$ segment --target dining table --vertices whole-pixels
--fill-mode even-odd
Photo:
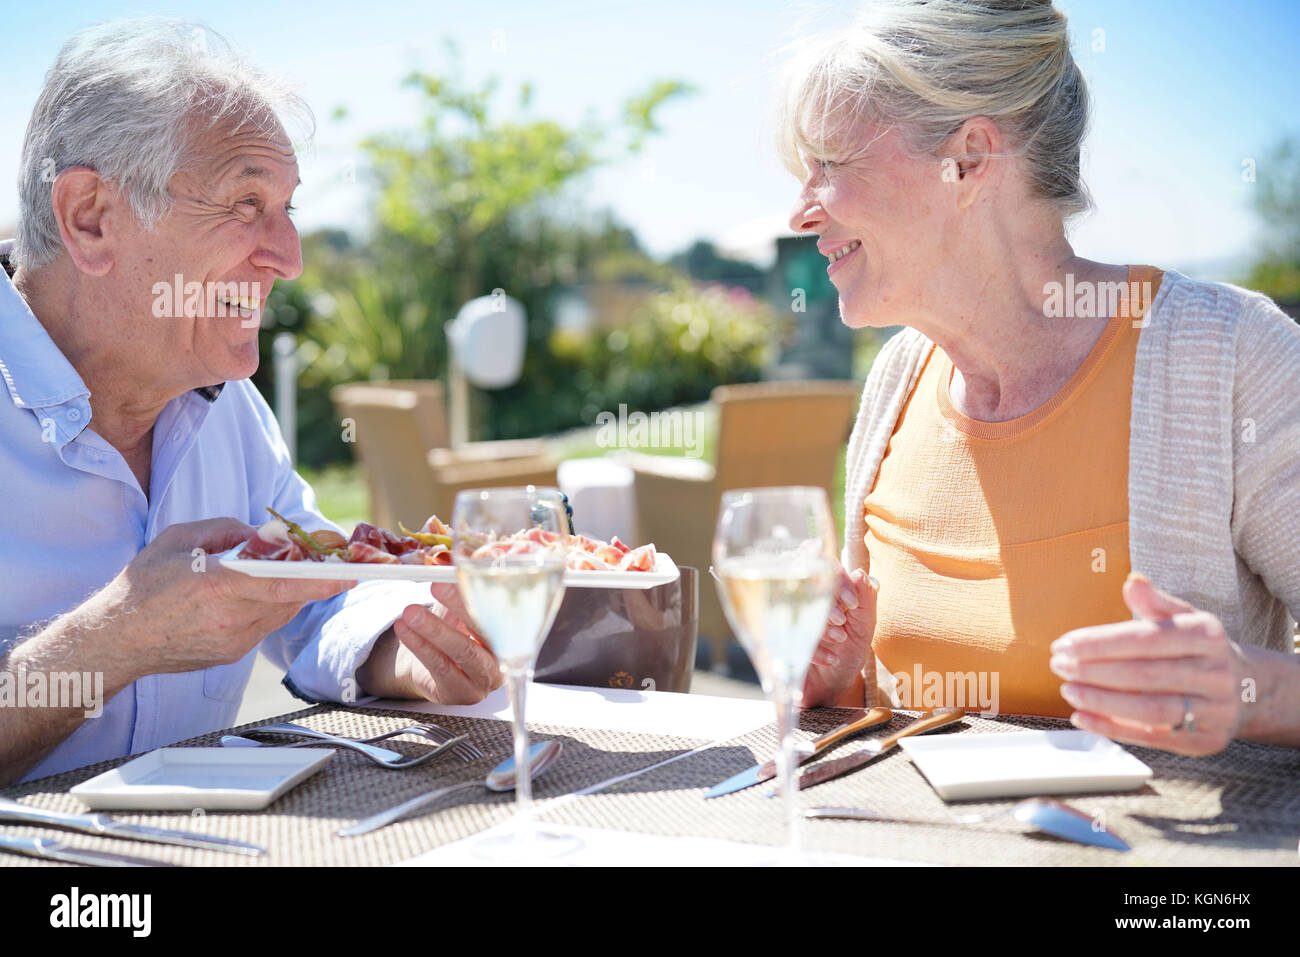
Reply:
[[[1196,757],[1125,745],[1153,774],[1137,790],[1062,795],[1068,805],[1101,821],[1132,848],[1127,851],[1078,844],[1038,831],[1007,813],[1016,798],[945,802],[903,749],[893,749],[856,771],[799,793],[803,806],[867,807],[902,820],[804,820],[802,849],[826,865],[1249,866],[1300,864],[1300,750],[1238,741],[1217,755]],[[710,787],[776,754],[774,706],[763,700],[658,691],[530,683],[526,692],[529,739],[562,741],[562,756],[533,782],[537,826],[580,838],[580,849],[555,863],[578,866],[740,866],[771,859],[786,841],[782,804],[764,784],[706,800]],[[384,768],[351,751],[337,750],[321,769],[261,810],[118,810],[110,813],[119,821],[191,831],[257,844],[268,851],[260,858],[65,831],[56,834],[67,845],[141,855],[165,863],[194,866],[482,865],[476,845],[512,826],[514,793],[467,788],[417,814],[367,834],[345,838],[335,832],[348,824],[439,787],[479,780],[512,752],[510,709],[502,688],[472,707],[367,698],[353,705],[325,704],[178,742],[171,747],[213,747],[220,739],[277,721],[292,721],[329,734],[361,738],[428,720],[469,739],[484,756],[467,760],[451,752],[406,771]],[[38,808],[85,813],[87,809],[69,789],[131,759],[129,755],[5,788],[0,794]],[[1071,728],[1063,719],[969,713],[940,734],[968,736]],[[799,714],[798,736],[807,741],[863,714],[853,709],[813,708]],[[904,729],[919,713],[897,710],[890,721],[863,734],[880,735]],[[814,758],[820,763],[860,747],[859,736],[842,740]],[[49,827],[0,822],[0,834],[50,835]],[[415,755],[429,743],[391,737],[383,746]],[[43,866],[51,862],[4,854],[5,866]]]

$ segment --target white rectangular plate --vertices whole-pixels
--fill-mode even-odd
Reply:
[[[1142,786],[1152,775],[1151,769],[1111,740],[1080,730],[1058,730],[981,734],[903,737],[899,744],[943,799],[954,800],[1133,790]]]
[[[291,788],[318,771],[335,752],[326,748],[291,748],[234,749],[218,748],[162,748],[144,755],[71,788],[69,792],[93,809],[229,809],[252,810],[264,808]]]
[[[222,566],[253,577],[268,578],[342,580],[347,581],[380,580],[456,583],[455,566],[298,561],[281,561],[235,558],[242,545],[218,557]],[[679,571],[672,558],[665,553],[657,552],[655,569],[646,572],[582,571],[566,570],[565,587],[578,588],[624,588],[646,589],[678,580]]]

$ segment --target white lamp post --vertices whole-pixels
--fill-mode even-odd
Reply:
[[[505,295],[503,290],[497,289],[492,294],[469,300],[445,327],[449,345],[449,436],[452,448],[461,447],[469,441],[469,385],[487,389],[501,389],[514,384],[520,377],[525,353],[526,333],[525,311],[519,302]]]

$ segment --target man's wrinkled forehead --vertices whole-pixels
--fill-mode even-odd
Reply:
[[[219,182],[237,185],[245,182],[269,184],[286,178],[296,185],[298,181],[296,154],[288,137],[279,125],[234,124],[227,122],[199,128],[192,136],[187,168],[202,175],[209,182]]]

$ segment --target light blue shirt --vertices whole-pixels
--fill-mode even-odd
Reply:
[[[312,490],[294,471],[276,420],[255,387],[245,380],[187,393],[168,403],[154,425],[150,497],[146,497],[124,458],[93,430],[88,388],[0,269],[0,371],[7,389],[0,393],[0,488],[4,497],[0,529],[0,655],[8,652],[25,629],[71,610],[118,575],[139,551],[172,524],[230,516],[256,526],[268,519],[267,506],[309,528],[334,527],[319,515]],[[186,738],[232,725],[254,663],[256,649],[234,664],[190,672],[144,676],[117,694],[25,776],[25,781],[109,758],[147,751]],[[301,698],[317,701],[355,701],[360,694],[354,674],[380,636],[408,604],[431,602],[427,584],[371,582],[328,600],[308,604],[290,623],[264,638],[260,650],[286,672],[285,685]]]

